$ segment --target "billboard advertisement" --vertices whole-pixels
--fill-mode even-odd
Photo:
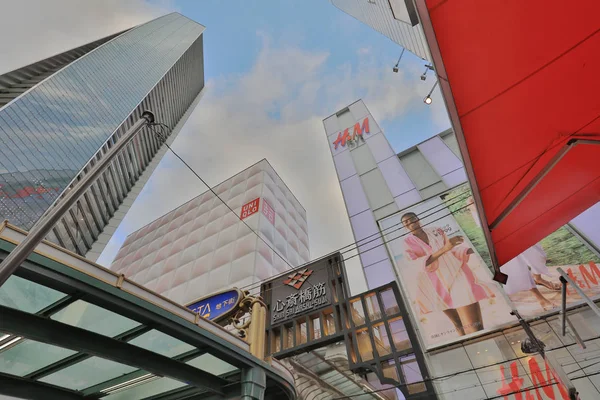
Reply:
[[[500,285],[492,280],[492,269],[490,256],[468,185],[464,184],[441,195],[418,204],[379,221],[379,223],[405,295],[420,327],[421,333],[428,348],[434,347],[467,337],[479,335],[517,321],[509,313],[515,307],[524,318],[536,317],[559,309],[561,300],[559,276],[556,270],[560,266],[592,298],[600,298],[600,258],[566,227],[561,228],[501,267],[501,271],[508,275],[507,285]],[[567,305],[578,303],[581,299],[573,288],[568,288]]]
[[[379,221],[390,254],[397,272],[408,305],[415,317],[420,333],[427,348],[437,347],[454,341],[476,336],[516,322],[498,284],[492,280],[492,274],[477,249],[450,213],[445,203],[439,196],[404,210]]]
[[[590,298],[598,298],[600,294],[600,258],[565,226],[559,229],[501,267],[501,271],[509,277],[504,289],[513,304],[523,317],[535,317],[560,307],[561,297],[559,275],[556,269],[561,267],[584,291]],[[452,216],[473,244],[491,270],[491,261],[480,222],[473,204],[470,188],[465,184],[443,194],[442,198]],[[574,289],[568,287],[567,298],[567,305],[578,303],[581,299]]]

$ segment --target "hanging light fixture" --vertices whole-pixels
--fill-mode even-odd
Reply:
[[[404,53],[405,49],[406,48],[403,48],[398,60],[396,64],[393,68],[393,72],[397,73],[399,70],[398,65],[399,67],[399,63]]]
[[[423,100],[425,104],[429,105],[432,103],[432,99],[431,95],[435,88],[438,84],[439,80],[436,80],[436,81],[431,89],[427,95]]]

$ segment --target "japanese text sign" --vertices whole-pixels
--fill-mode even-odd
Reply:
[[[194,312],[199,313],[201,317],[215,322],[224,318],[231,314],[237,307],[242,297],[240,291],[236,289],[228,290],[197,301],[188,305],[187,307]]]

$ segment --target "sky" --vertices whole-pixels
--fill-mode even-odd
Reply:
[[[399,74],[391,71],[401,52],[400,46],[336,8],[327,0],[55,0],[30,0],[15,2],[0,0],[6,15],[30,15],[27,19],[8,18],[3,21],[3,27],[13,39],[0,41],[0,74],[176,10],[207,27],[204,35],[205,87],[203,97],[173,144],[173,148],[212,187],[265,157],[307,210],[311,257],[315,258],[354,242],[322,123],[323,119],[359,99],[363,99],[396,151],[399,152],[451,127],[438,90],[434,90],[433,105],[427,106],[422,101],[434,83],[434,79],[420,80],[426,62],[407,52],[402,57]],[[208,189],[171,154],[167,153],[129,211],[98,262],[108,266],[128,234]]]

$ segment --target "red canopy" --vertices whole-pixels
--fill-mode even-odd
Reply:
[[[451,119],[462,153],[482,222],[491,229],[484,229],[490,250],[496,255],[496,269],[600,200],[600,63],[600,0],[581,0],[571,3],[559,0],[415,0]]]

